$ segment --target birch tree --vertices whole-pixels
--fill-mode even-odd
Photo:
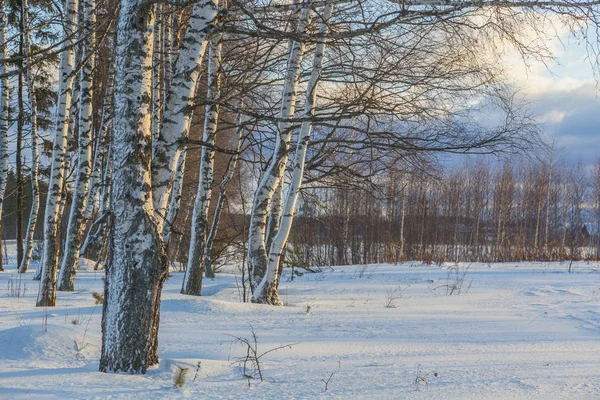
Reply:
[[[0,86],[0,231],[3,226],[3,221],[2,214],[6,187],[8,176],[8,162],[9,156],[8,147],[9,137],[8,139],[9,117],[9,80],[7,76],[7,47],[5,44],[0,50]],[[0,43],[6,43],[7,23],[6,6],[6,0],[0,0]],[[0,271],[3,271],[3,264],[2,249],[0,249]]]
[[[108,66],[105,95],[100,127],[95,136],[94,155],[86,206],[84,217],[87,222],[95,217],[90,226],[79,250],[80,257],[85,255],[92,244],[97,244],[99,238],[108,236],[106,231],[108,216],[108,211],[110,180],[110,171],[112,167],[110,160],[110,138],[113,122],[114,69],[114,62]]]
[[[282,305],[277,293],[278,272],[282,254],[288,239],[291,228],[296,207],[296,204],[304,173],[306,154],[313,124],[308,120],[302,123],[298,137],[298,141],[294,155],[292,177],[284,202],[283,213],[279,227],[272,241],[269,253],[269,259],[266,272],[258,286],[254,291],[252,301],[277,305]],[[332,4],[328,5],[322,13],[323,22],[320,31],[320,38],[316,46],[311,72],[306,91],[306,98],[304,110],[304,117],[314,116],[317,94],[318,83],[320,78],[325,50],[325,36],[333,8]]]
[[[236,129],[237,143],[236,154],[232,155],[228,162],[226,171],[219,185],[219,192],[211,225],[206,239],[204,259],[204,270],[206,278],[214,278],[214,271],[212,267],[213,258],[212,257],[212,252],[223,209],[224,204],[226,197],[227,186],[233,177],[236,169],[243,140],[243,133],[245,129],[245,124],[243,123],[241,114],[237,117]]]
[[[173,180],[184,140],[188,134],[193,110],[192,106],[203,57],[207,47],[208,37],[217,21],[218,11],[218,0],[203,0],[193,5],[187,28],[179,50],[179,55],[175,64],[170,86],[167,96],[164,118],[157,140],[153,145],[152,174],[152,185],[155,210],[160,217],[157,221],[158,226],[161,230],[165,218]]]
[[[163,227],[163,240],[167,246],[171,239],[173,225],[174,223],[180,207],[183,185],[183,180],[185,173],[186,150],[184,149],[178,161],[177,170],[174,180],[170,201],[170,203],[165,223]]]
[[[92,159],[93,104],[92,100],[93,86],[94,53],[95,39],[94,31],[95,17],[95,5],[93,0],[82,0],[82,9],[84,21],[82,35],[85,39],[81,45],[82,59],[86,63],[81,67],[80,76],[78,130],[78,153],[76,178],[71,205],[64,248],[58,282],[58,291],[73,291],[76,271],[78,267],[79,255],[85,220],[85,212],[91,175]]]
[[[29,117],[31,144],[31,172],[32,202],[25,239],[23,257],[19,268],[19,272],[24,273],[27,271],[32,255],[34,244],[33,240],[38,216],[40,195],[39,190],[38,174],[40,160],[39,159],[37,109],[37,102],[31,62],[31,49],[29,32],[25,32],[24,37],[24,54],[26,62],[25,77],[30,113]],[[29,30],[29,13],[27,0],[21,0],[21,10],[24,20],[24,26]]]
[[[56,113],[56,122],[49,182],[44,221],[44,240],[41,264],[40,288],[36,306],[54,306],[56,295],[56,279],[58,264],[58,250],[57,225],[59,216],[60,200],[64,184],[64,172],[65,156],[69,126],[73,78],[74,50],[73,46],[75,27],[77,18],[78,0],[67,0],[65,12],[64,35],[65,39],[71,43],[71,47],[61,53],[61,59],[58,72],[59,80],[59,98]]]
[[[253,291],[261,281],[266,271],[268,259],[265,240],[266,234],[268,213],[270,208],[271,200],[275,191],[283,178],[287,153],[292,134],[290,123],[286,121],[294,115],[296,96],[299,79],[299,75],[304,47],[304,42],[294,40],[290,42],[285,79],[282,92],[279,119],[283,122],[279,123],[273,155],[266,170],[259,183],[255,193],[252,207],[248,238],[248,254],[247,258],[250,286]],[[310,19],[310,10],[307,6],[300,11],[295,33],[301,34],[305,33]]]
[[[116,49],[116,60],[114,130],[112,144],[111,225],[110,250],[106,270],[106,279],[102,325],[103,334],[100,370],[106,372],[146,373],[147,368],[158,363],[158,330],[162,284],[167,274],[167,262],[162,240],[154,212],[151,183],[151,113],[153,22],[153,6],[141,0],[122,0],[120,5]]]
[[[218,104],[221,74],[221,45],[220,40],[218,36],[210,42],[208,69],[208,81],[207,102],[204,125],[203,140],[206,144],[202,149],[200,165],[198,189],[195,200],[191,226],[191,235],[187,267],[181,293],[191,295],[201,296],[201,286],[204,267],[204,256],[206,236],[208,225],[208,214],[214,176],[214,146],[219,114],[219,104]]]

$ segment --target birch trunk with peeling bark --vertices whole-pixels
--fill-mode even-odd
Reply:
[[[285,170],[285,162],[292,134],[288,120],[294,115],[296,95],[299,79],[299,74],[304,47],[304,43],[296,41],[291,41],[287,64],[285,79],[282,92],[282,102],[279,115],[281,121],[278,125],[278,131],[273,155],[265,172],[262,176],[254,196],[251,214],[248,239],[248,254],[247,259],[250,285],[253,292],[261,281],[265,274],[268,262],[265,237],[267,228],[267,220],[273,195],[283,177]],[[310,16],[310,10],[305,6],[300,13],[296,29],[296,33],[302,33],[306,31]]]
[[[152,198],[151,177],[151,122],[152,50],[153,6],[142,0],[122,0],[118,20],[118,31],[116,48],[115,109],[112,149],[111,221],[110,254],[106,268],[106,280],[102,324],[102,347],[100,363],[100,371],[107,372],[145,373],[147,368],[158,363],[158,334],[161,290],[167,274],[167,262],[160,231],[156,222]]]
[[[203,141],[208,145],[203,147],[201,155],[198,187],[193,210],[187,268],[184,278],[181,293],[184,294],[200,296],[204,265],[205,243],[208,224],[208,214],[214,176],[214,162],[215,152],[212,146],[214,146],[219,114],[219,106],[218,102],[220,85],[220,79],[221,49],[220,38],[215,38],[210,44],[208,67],[208,77],[207,104],[205,114]]]
[[[82,46],[82,60],[87,58],[87,62],[80,71],[79,108],[78,123],[78,161],[76,177],[70,211],[66,237],[58,282],[58,291],[74,291],[74,282],[79,260],[79,251],[81,246],[83,231],[85,227],[85,213],[87,197],[91,177],[92,149],[93,113],[92,104],[94,56],[93,52],[95,37],[93,29],[95,24],[94,0],[83,0],[84,27],[83,34],[86,38]]]
[[[65,156],[69,126],[73,77],[74,49],[71,47],[61,53],[61,59],[59,69],[59,96],[56,115],[55,133],[53,146],[51,167],[46,204],[44,223],[44,242],[41,263],[41,283],[36,306],[54,306],[56,295],[56,279],[58,263],[58,248],[57,237],[60,200],[63,188]],[[74,43],[73,37],[76,21],[78,5],[78,0],[67,0],[65,14],[64,35],[67,41]]]
[[[283,212],[279,227],[274,236],[270,247],[268,264],[266,272],[260,283],[253,293],[252,302],[265,303],[275,305],[281,305],[277,289],[279,279],[278,274],[280,261],[291,230],[297,200],[303,177],[307,150],[313,124],[309,121],[304,121],[301,126],[293,162],[292,178],[284,201]],[[320,78],[325,50],[325,41],[323,37],[327,32],[327,27],[332,11],[332,6],[328,5],[323,12],[323,23],[320,30],[321,36],[316,46],[310,78],[307,86],[304,113],[304,117],[310,117],[314,116],[318,83]]]
[[[38,179],[39,165],[38,131],[37,126],[37,105],[34,82],[33,80],[31,60],[30,56],[31,52],[29,33],[27,31],[24,35],[24,52],[26,63],[25,77],[28,94],[28,99],[30,110],[30,126],[31,148],[31,174],[32,196],[32,202],[25,239],[23,257],[19,268],[19,272],[24,273],[27,271],[30,263],[34,245],[34,235],[38,216],[39,206],[39,183]],[[24,26],[29,27],[28,3],[27,0],[22,0],[22,11],[24,19]]]

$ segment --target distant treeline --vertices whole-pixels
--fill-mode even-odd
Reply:
[[[600,215],[600,165],[592,169],[580,165],[567,166],[551,160],[508,162],[499,165],[480,159],[467,161],[462,165],[434,174],[408,173],[398,170],[389,170],[372,182],[372,186],[356,189],[325,188],[305,189],[304,201],[295,224],[287,257],[288,262],[307,265],[331,265],[388,262],[418,259],[428,262],[457,261],[507,261],[581,259],[594,259],[598,258]]]

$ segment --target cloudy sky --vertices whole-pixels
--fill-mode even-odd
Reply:
[[[509,68],[509,77],[524,96],[532,102],[532,108],[548,142],[554,141],[562,151],[565,158],[575,164],[579,159],[588,166],[597,162],[600,155],[600,86],[595,79],[585,46],[578,40],[571,37],[565,32],[561,38],[553,41],[552,46],[557,61],[546,66],[540,63],[533,63],[526,67],[521,59],[515,55],[507,57],[506,61]]]

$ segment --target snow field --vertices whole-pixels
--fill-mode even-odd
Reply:
[[[91,262],[77,276],[75,293],[59,292],[56,308],[35,308],[38,283],[31,280],[33,272],[20,277],[12,264],[0,276],[0,398],[5,399],[129,399],[201,398],[206,399],[309,399],[317,398],[372,399],[599,399],[600,391],[600,264],[577,262],[573,273],[567,273],[567,264],[553,263],[487,264],[449,264],[441,267],[416,264],[327,267],[318,273],[307,273],[291,281],[289,270],[281,281],[280,295],[285,307],[275,307],[241,302],[240,279],[235,267],[226,268],[213,280],[205,279],[202,298],[180,295],[182,274],[174,271],[163,289],[159,352],[162,363],[144,376],[99,373],[101,305],[96,305],[92,292],[102,292],[103,271],[94,271]],[[266,354],[260,362],[265,381],[243,377],[237,359],[246,355],[245,349],[235,338],[251,339],[252,329],[257,333],[259,353],[288,344],[285,348]],[[177,389],[172,382],[175,366],[189,367],[185,385]],[[21,289],[19,298],[15,294],[15,288]]]

